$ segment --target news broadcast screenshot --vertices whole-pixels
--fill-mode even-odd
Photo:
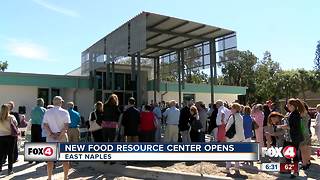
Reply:
[[[1,0],[0,8],[0,180],[58,180],[62,179],[89,180],[138,180],[142,179],[159,180],[246,179],[257,180],[320,179],[320,58],[319,13],[320,1],[282,1],[270,0],[266,1],[176,0],[167,1],[153,0],[64,1],[60,0]]]

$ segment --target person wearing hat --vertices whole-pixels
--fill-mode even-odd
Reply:
[[[70,122],[71,124],[70,116],[67,110],[66,110],[61,107],[63,103],[62,104],[63,100],[61,96],[55,96],[53,99],[53,103],[54,107],[46,111],[46,112],[43,119],[44,129],[46,130],[47,136],[46,141],[49,142],[68,142],[68,139],[67,132]],[[47,162],[47,164],[48,180],[51,180],[54,162]],[[68,179],[69,166],[69,162],[63,162],[64,178],[64,179]]]

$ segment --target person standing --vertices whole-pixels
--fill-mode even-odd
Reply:
[[[302,133],[300,129],[301,127],[301,118],[302,120],[301,113],[302,113],[306,110],[305,109],[303,105],[299,100],[295,99],[291,98],[293,99],[289,99],[287,106],[289,111],[290,111],[290,116],[289,114],[288,121],[289,125],[285,126],[282,127],[285,129],[289,129],[289,133],[291,138],[291,142],[286,142],[284,146],[291,145],[295,147],[297,152],[299,151],[299,147],[301,142],[304,141],[304,138]],[[296,163],[300,162],[297,156],[292,160]],[[292,179],[293,178],[298,176],[300,174],[296,173],[293,173],[295,174],[291,174]]]
[[[263,106],[261,104],[257,104],[253,107],[251,117],[252,115],[253,121],[255,121],[258,125],[259,126],[256,130],[255,128],[256,142],[260,144],[260,153],[262,149],[263,146],[264,148],[263,133],[263,127],[264,119]]]
[[[179,122],[180,110],[176,108],[176,102],[175,100],[171,100],[169,104],[170,106],[163,114],[163,116],[166,120],[165,140],[165,142],[178,142],[178,135],[179,131],[178,126]]]
[[[315,125],[313,126],[315,129],[315,135],[316,135],[318,140],[318,144],[320,144],[320,105],[319,103],[316,107],[317,114],[316,116]]]
[[[190,115],[191,113],[190,119],[191,129],[190,134],[191,142],[203,142],[202,135],[203,137],[202,127],[203,129],[202,124],[199,117],[199,113],[197,107],[193,105],[193,106],[190,107]]]
[[[9,101],[8,104],[10,112],[10,115],[13,115],[15,118],[18,124],[19,127],[20,124],[20,117],[18,112],[14,111],[15,107],[15,105],[14,101]]]
[[[268,130],[268,118],[271,112],[269,106],[266,104],[264,104],[263,107],[264,119],[263,124],[263,126],[264,132],[267,128]],[[266,135],[267,134],[263,133],[263,138],[264,146],[266,146]],[[272,138],[274,138],[273,136]]]
[[[37,101],[37,106],[32,109],[31,114],[31,142],[43,142],[42,135],[42,124],[44,115],[46,111],[47,110],[43,107],[44,105],[44,101],[42,98],[38,98]]]
[[[43,118],[46,111],[47,110],[43,107],[44,105],[44,101],[42,98],[38,98],[36,107],[33,108],[31,112],[31,120],[30,118],[31,124],[31,142],[45,142],[43,138],[42,137],[42,128]],[[31,160],[29,163],[33,163]]]
[[[128,105],[126,109],[123,114],[122,119],[122,126],[124,127],[124,131],[125,141],[128,142],[139,142],[139,132],[138,130],[140,122],[140,114],[139,110],[135,107],[135,100],[132,96],[128,101]]]
[[[42,138],[42,142],[46,142],[46,138],[47,136],[46,131],[44,128],[43,120],[41,126],[42,132],[41,130],[42,134],[41,132]],[[54,107],[53,105],[48,105],[46,108],[46,110],[50,109]]]
[[[205,134],[207,131],[207,121],[208,119],[207,110],[203,102],[199,101],[201,102],[196,103],[196,106],[198,110],[199,114],[199,119],[202,125],[201,131],[200,135],[201,133],[201,139],[200,137],[201,141],[199,142],[205,142]]]
[[[53,103],[54,107],[46,111],[43,118],[44,128],[45,129],[47,133],[47,137],[46,141],[49,142],[68,142],[68,137],[67,133],[70,122],[71,124],[70,116],[67,110],[63,109],[62,106],[63,99],[59,96],[55,96],[53,99]],[[47,161],[47,166],[48,180],[51,180],[54,162],[50,161],[48,163]],[[63,161],[64,180],[68,179],[69,166],[69,162],[65,161],[64,163]]]
[[[18,125],[16,126],[19,127],[20,123],[20,118],[19,113],[14,111],[15,105],[16,104],[12,101],[9,101],[8,103],[10,114],[11,115],[13,115],[14,116],[16,120]],[[14,162],[17,162],[18,160],[18,137],[16,137],[15,143],[16,143],[14,151]]]
[[[155,140],[155,129],[156,131],[155,121],[156,121],[154,113],[150,110],[152,110],[152,107],[149,105],[145,105],[145,111],[140,113],[140,142],[154,142]]]
[[[301,150],[302,165],[301,169],[305,170],[309,169],[309,168],[311,164],[310,158],[311,160],[311,135],[310,131],[309,124],[311,124],[311,118],[309,114],[308,113],[308,108],[307,104],[302,102],[299,100],[303,105],[304,105],[305,109],[304,111],[300,112],[301,118],[302,116],[300,128],[304,140],[299,144],[300,152]]]
[[[100,101],[98,101],[95,105],[95,109],[94,111],[90,113],[89,120],[91,122],[94,121],[95,121],[100,127],[104,117],[103,108],[103,103]],[[91,132],[93,137],[94,142],[103,142],[102,128]],[[90,123],[89,122],[89,127],[90,125]]]
[[[182,137],[182,142],[185,143],[189,143],[191,142],[190,133],[190,119],[191,117],[190,108],[193,104],[192,102],[188,102],[188,103],[189,104],[185,103],[186,105],[181,109],[179,119],[179,125],[178,125],[180,133]]]
[[[80,130],[79,128],[81,119],[80,117],[80,113],[74,110],[74,103],[72,102],[68,102],[67,105],[67,109],[69,113],[70,117],[71,123],[69,124],[68,133],[69,142],[79,142],[80,140]]]
[[[10,110],[9,111],[10,108],[8,104],[4,104],[1,106],[0,115],[0,158],[1,160],[6,159],[7,156],[8,158],[8,175],[13,174],[14,153],[14,151],[16,143],[16,137],[12,136],[11,131],[12,131],[11,126],[11,124],[17,126],[18,124],[14,116],[9,114]],[[0,173],[3,174],[2,169],[2,163],[0,163]]]
[[[155,142],[160,142],[161,140],[161,123],[162,115],[161,110],[158,104],[158,103],[155,102],[154,105],[153,112],[155,116],[156,120],[156,123],[157,127],[156,125],[155,138]]]
[[[118,96],[115,94],[111,94],[113,95],[110,95],[107,101],[104,106],[104,118],[102,122],[102,128],[103,138],[105,142],[114,142],[116,137],[117,129],[119,125],[118,123],[120,115],[119,105]]]
[[[211,113],[210,112],[208,116],[209,120],[209,125],[208,132],[211,136],[211,140],[212,142],[215,137],[214,130],[216,127],[217,129],[217,120],[216,122],[217,117],[218,109],[216,105],[217,104],[212,104],[210,109]]]
[[[233,137],[231,137],[227,138],[227,142],[243,142],[245,139],[243,121],[243,119],[240,113],[240,104],[236,103],[233,103],[231,107],[231,116],[230,116],[226,126],[226,133],[234,124],[235,129],[235,133]],[[235,175],[240,175],[239,167],[239,162],[235,162],[235,167],[236,171]],[[230,173],[231,162],[226,162],[226,167],[227,173]]]
[[[251,138],[253,137],[252,125],[253,121],[251,115],[250,116],[251,112],[251,108],[249,106],[245,106],[243,110],[243,123],[245,139],[244,143],[245,142],[251,142]]]
[[[217,128],[214,129],[214,136],[216,141],[221,142],[225,141],[225,126],[230,115],[230,110],[225,107],[223,101],[219,100],[216,103],[216,105],[218,109],[217,117],[216,120]]]

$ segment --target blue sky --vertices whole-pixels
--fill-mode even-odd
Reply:
[[[320,1],[314,0],[305,1],[285,0],[268,0],[264,1],[248,0],[199,0],[195,1],[187,0],[70,0],[1,0],[0,5],[0,60],[7,60],[9,64],[8,71],[54,74],[64,74],[79,66],[81,52],[105,35],[142,11],[147,11],[200,22],[237,31],[238,50],[251,50],[257,57],[261,58],[265,50],[271,51],[274,60],[278,61],[283,69],[301,68],[312,69],[316,44],[320,37],[319,9]]]

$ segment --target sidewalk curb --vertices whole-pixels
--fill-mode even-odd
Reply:
[[[147,179],[168,180],[172,179],[177,180],[187,180],[185,179],[192,180],[206,179],[213,180],[229,180],[233,178],[219,176],[203,175],[196,173],[176,172],[164,170],[153,169],[149,168],[145,168],[133,166],[126,166],[117,164],[111,165],[106,165],[99,162],[100,163],[94,162],[86,162],[86,165],[95,169],[99,171],[102,171],[106,173],[114,174],[131,177],[136,178]]]

